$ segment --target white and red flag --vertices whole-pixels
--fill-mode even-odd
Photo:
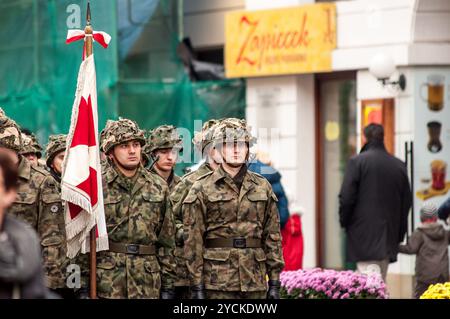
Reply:
[[[72,110],[71,124],[67,140],[67,146],[63,168],[62,180],[61,184],[62,198],[65,202],[65,219],[68,251],[67,256],[73,259],[80,250],[83,254],[89,251],[89,232],[96,225],[96,233],[97,251],[108,250],[108,239],[104,211],[98,131],[98,121],[96,76],[94,58],[93,54],[86,58],[83,53],[83,60],[79,71],[75,99]],[[82,38],[80,34],[74,39],[73,31],[69,31],[67,43],[86,38],[83,32]],[[106,40],[103,44],[108,45],[110,37],[102,33],[101,39]]]

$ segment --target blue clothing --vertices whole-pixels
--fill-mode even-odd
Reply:
[[[438,212],[439,219],[445,220],[449,217],[450,213],[450,196],[439,208],[437,214]]]
[[[283,229],[289,217],[288,201],[281,183],[281,175],[276,169],[257,160],[249,163],[248,168],[251,171],[259,174],[266,178],[272,186],[274,192],[278,199],[277,207],[279,212],[280,220],[280,225]]]

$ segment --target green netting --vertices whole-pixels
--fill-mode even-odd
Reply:
[[[92,23],[95,30],[108,32],[113,38],[107,50],[94,43],[94,51],[96,62],[99,116],[99,125],[102,129],[107,119],[115,119],[119,116],[128,117],[137,121],[146,130],[161,124],[171,124],[188,129],[191,133],[194,128],[194,120],[202,121],[229,116],[244,117],[245,101],[245,86],[242,80],[203,82],[192,83],[185,74],[183,66],[176,57],[176,47],[181,36],[179,32],[179,1],[173,0],[159,1],[157,9],[150,20],[136,25],[143,32],[125,58],[119,62],[120,31],[117,22],[124,17],[117,9],[120,3],[113,0],[91,0]],[[35,132],[43,145],[49,134],[68,132],[72,106],[83,45],[82,41],[66,45],[67,22],[71,16],[70,5],[78,5],[81,9],[81,23],[80,28],[84,28],[87,0],[0,0],[0,69],[3,76],[0,82],[0,104],[9,116],[16,120],[18,124]]]
[[[0,104],[9,116],[16,120],[18,124],[35,132],[41,141],[46,141],[49,134],[67,132],[70,122],[70,115],[75,92],[78,69],[81,61],[82,41],[69,45],[65,44],[67,29],[66,21],[69,15],[66,11],[69,5],[74,4],[85,5],[85,1],[61,0],[1,0],[0,5],[0,68],[2,76],[0,83]],[[95,45],[95,50],[100,123],[104,123],[106,119],[117,116],[118,97],[116,87],[118,79],[117,44],[114,40],[107,50]],[[96,29],[106,31],[116,38],[116,15],[114,1],[92,1],[92,16]]]
[[[195,159],[189,147],[189,142],[192,138],[192,131],[201,129],[201,124],[195,125],[197,121],[204,121],[211,118],[234,117],[245,118],[245,83],[241,80],[237,80],[206,82],[197,82],[193,83],[185,79],[183,81],[172,83],[159,83],[135,82],[121,83],[119,87],[120,115],[126,117],[134,119],[139,123],[140,127],[147,130],[166,123],[182,128],[186,128],[190,133],[183,136],[185,148],[185,162],[178,165],[176,172],[180,173],[183,168],[192,163],[188,159]]]

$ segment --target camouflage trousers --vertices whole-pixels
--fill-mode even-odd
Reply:
[[[206,298],[209,299],[266,299],[267,293],[266,291],[243,292],[241,291],[226,291],[210,290],[206,290]]]

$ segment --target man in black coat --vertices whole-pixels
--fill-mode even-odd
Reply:
[[[406,168],[404,163],[387,152],[384,145],[384,131],[382,126],[377,124],[371,124],[363,130],[367,141],[360,154],[350,159],[348,163],[344,179],[339,196],[340,204],[339,212],[341,226],[346,230],[346,257],[349,262],[356,262],[358,270],[363,273],[378,272],[386,279],[388,264],[397,261],[398,246],[403,240],[407,230],[407,219],[412,200],[411,192]]]

